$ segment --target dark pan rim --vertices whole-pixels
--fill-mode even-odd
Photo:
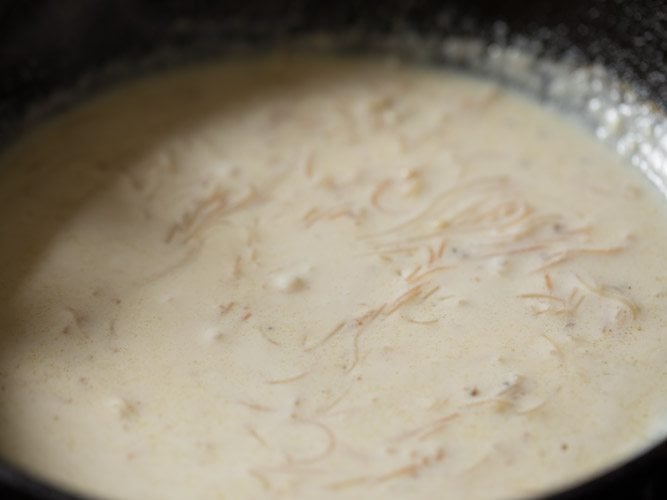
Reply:
[[[667,436],[663,440],[636,455],[628,457],[605,471],[561,489],[535,497],[534,500],[570,500],[590,498],[601,498],[610,492],[613,487],[629,477],[649,468],[652,463],[662,457],[667,450]],[[43,500],[99,500],[100,497],[86,496],[68,491],[19,468],[0,458],[0,493],[4,493],[1,488],[6,487],[11,488],[7,494],[22,497],[28,494],[28,499]]]

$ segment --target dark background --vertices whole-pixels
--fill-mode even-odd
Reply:
[[[174,48],[223,46],[230,40],[268,40],[309,31],[342,32],[353,26],[374,32],[390,32],[409,27],[423,33],[483,34],[489,38],[511,38],[517,35],[543,40],[547,56],[574,50],[580,58],[601,63],[613,68],[626,80],[633,82],[642,92],[664,105],[667,101],[667,2],[663,0],[523,0],[466,0],[454,1],[402,0],[365,1],[338,0],[331,2],[312,0],[145,1],[133,0],[60,0],[54,1],[0,0],[0,117],[13,117],[24,110],[26,104],[59,88],[70,86],[86,71],[120,59],[136,59],[165,46]],[[510,29],[506,36],[493,31],[495,20],[503,20]]]

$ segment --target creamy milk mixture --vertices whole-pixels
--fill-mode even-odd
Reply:
[[[598,472],[660,438],[667,427],[667,271],[667,212],[656,192],[612,154],[567,120],[492,84],[445,72],[376,61],[274,57],[192,68],[131,83],[51,120],[6,151],[0,164],[0,456],[55,483],[89,494],[132,499],[349,498],[501,498],[537,494]]]

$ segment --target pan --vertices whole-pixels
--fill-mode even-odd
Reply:
[[[298,43],[309,47],[334,42],[340,50],[400,52],[404,57],[424,59],[435,64],[449,63],[494,76],[544,97],[560,99],[565,106],[576,106],[577,97],[554,92],[554,68],[558,68],[561,80],[581,76],[580,68],[589,68],[586,78],[602,82],[617,96],[629,95],[656,113],[667,110],[667,3],[661,0],[464,1],[392,0],[382,2],[285,0],[175,1],[156,2],[132,0],[63,0],[57,1],[0,1],[0,145],[9,143],[32,124],[65,108],[85,96],[126,77],[199,58],[209,58],[234,50]],[[667,498],[667,439],[597,477],[544,497],[554,500],[597,498],[634,498],[645,500]],[[46,483],[0,460],[0,494],[1,498],[72,499],[81,498]],[[659,184],[664,178],[667,161],[664,155],[632,159]],[[512,68],[528,68],[539,77],[537,82],[506,69],[508,61],[522,63]]]

